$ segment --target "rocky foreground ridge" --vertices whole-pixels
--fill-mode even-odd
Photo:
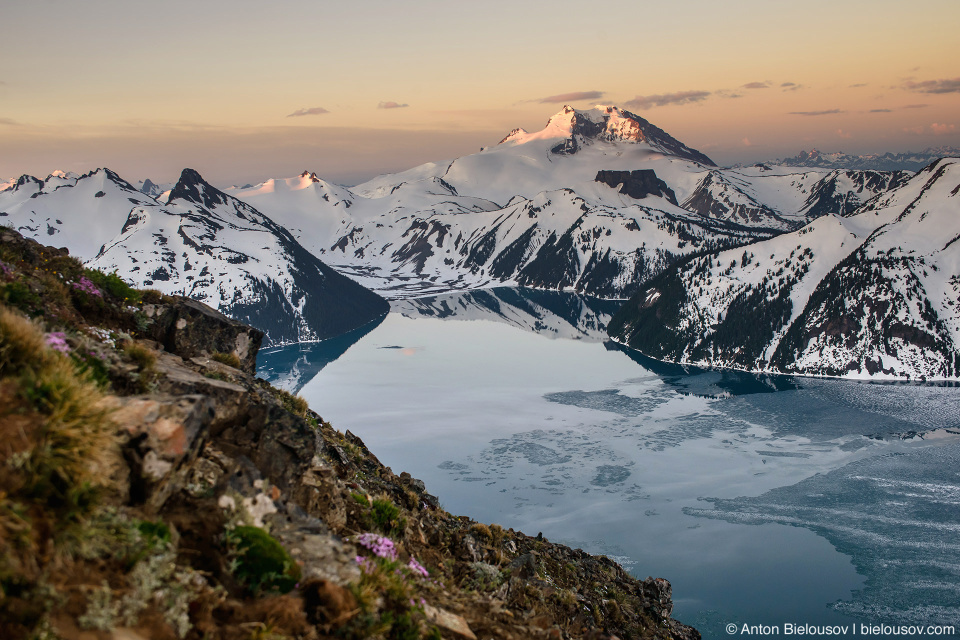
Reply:
[[[671,619],[671,586],[663,579],[636,580],[611,560],[447,513],[418,480],[383,466],[358,437],[338,432],[302,401],[253,376],[262,334],[194,301],[131,289],[117,277],[86,269],[63,250],[44,247],[7,229],[0,232],[0,637],[84,639],[211,638],[247,639],[320,638],[700,638],[695,630]]]

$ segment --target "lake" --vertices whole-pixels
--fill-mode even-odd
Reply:
[[[447,510],[611,557],[639,578],[664,576],[674,585],[675,618],[699,628],[706,639],[727,637],[726,625],[956,625],[960,627],[960,389],[955,385],[882,384],[701,370],[659,363],[610,343],[603,329],[618,304],[565,293],[503,288],[395,302],[384,321],[332,341],[260,351],[259,375],[308,399],[310,406],[340,430],[358,434],[384,464],[422,479]]]

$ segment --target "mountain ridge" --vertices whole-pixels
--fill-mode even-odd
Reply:
[[[891,152],[868,154],[847,154],[843,152],[823,152],[815,148],[809,151],[801,150],[796,156],[761,162],[753,166],[765,165],[846,169],[888,171],[918,171],[938,158],[949,157],[960,157],[960,148],[947,146],[929,147],[921,151]]]
[[[960,159],[939,159],[906,182],[866,203],[850,216],[823,216],[797,231],[739,249],[705,255],[668,270],[650,282],[611,320],[609,331],[614,339],[659,360],[708,366],[719,366],[765,372],[881,379],[956,380],[960,374],[960,247],[960,219],[956,216],[960,179]]]

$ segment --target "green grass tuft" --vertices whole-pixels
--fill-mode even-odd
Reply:
[[[243,525],[235,527],[227,532],[227,542],[235,559],[233,575],[256,594],[265,591],[277,591],[281,593],[287,593],[295,587],[301,576],[300,568],[280,543],[261,528]]]

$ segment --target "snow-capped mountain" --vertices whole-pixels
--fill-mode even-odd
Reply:
[[[850,216],[825,215],[798,230],[741,248],[701,256],[668,270],[646,284],[616,315],[610,325],[610,336],[648,355],[665,361],[773,372],[853,377],[957,379],[960,369],[960,158],[936,161],[905,182],[867,203]]]
[[[265,332],[267,344],[317,340],[343,333],[387,313],[389,305],[381,298],[331,269],[299,244],[289,232],[247,204],[212,187],[196,172],[186,168],[164,204],[154,203],[133,207],[119,234],[109,241],[89,265],[108,272],[116,270],[138,287],[153,287],[165,293],[184,295],[206,303]]]
[[[389,297],[398,298],[505,283],[553,289],[570,288],[605,297],[626,297],[643,281],[687,254],[741,244],[798,228],[834,203],[862,202],[888,188],[892,182],[821,170],[760,169],[719,170],[710,159],[636,115],[609,105],[583,111],[564,106],[539,133],[514,130],[497,145],[478,153],[376,178],[350,189],[327,183],[306,171],[295,179],[271,180],[235,193],[288,228],[306,247],[338,269]]]
[[[47,244],[68,247],[73,254],[85,260],[93,259],[100,251],[104,243],[118,233],[132,207],[157,204],[109,169],[101,168],[83,175],[55,172],[43,180],[27,175],[21,176],[12,186],[0,191],[0,223],[14,228],[24,235]]]
[[[797,156],[764,162],[763,165],[775,165],[795,167],[808,167],[836,169],[884,171],[905,171],[916,172],[937,159],[947,157],[960,157],[960,148],[942,146],[928,148],[922,151],[912,152],[852,155],[841,152],[824,153],[816,149],[809,151],[800,151]]]

